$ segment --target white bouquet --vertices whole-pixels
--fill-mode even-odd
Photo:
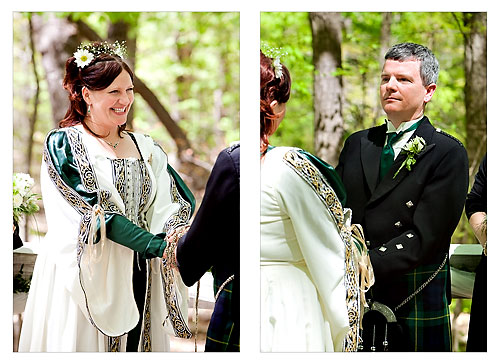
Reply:
[[[40,210],[35,201],[41,199],[37,194],[32,192],[34,181],[29,174],[21,173],[14,173],[13,178],[13,217],[15,222],[18,223],[21,216],[24,215],[30,215]]]

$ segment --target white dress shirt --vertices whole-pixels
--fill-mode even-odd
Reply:
[[[388,120],[386,120],[387,130],[386,134],[394,132],[398,133],[405,130],[409,129],[413,125],[422,119],[425,116],[423,115],[417,119],[416,119],[401,123],[398,128],[395,128],[393,124]],[[396,159],[402,149],[412,136],[415,131],[406,133],[393,144],[394,155],[394,159]],[[386,138],[384,145],[388,144],[387,143],[387,135]]]

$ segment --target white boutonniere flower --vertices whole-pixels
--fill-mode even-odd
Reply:
[[[94,55],[89,51],[85,49],[78,49],[73,55],[75,58],[75,63],[76,61],[78,67],[83,68],[89,64],[94,59]]]
[[[402,149],[402,153],[404,153],[407,155],[405,159],[396,173],[394,174],[393,179],[394,179],[403,167],[406,167],[410,172],[412,167],[416,162],[416,156],[426,147],[426,143],[424,139],[420,136],[416,136],[416,137],[408,141]]]

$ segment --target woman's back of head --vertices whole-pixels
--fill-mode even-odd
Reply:
[[[281,64],[281,74],[278,78],[273,59],[267,56],[260,50],[260,130],[261,138],[268,133],[271,120],[277,117],[272,110],[271,103],[276,100],[279,103],[285,103],[289,100],[291,87],[291,79],[289,71],[285,65]]]

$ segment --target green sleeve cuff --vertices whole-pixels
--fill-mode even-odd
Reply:
[[[155,235],[139,227],[123,216],[116,214],[108,214],[106,217],[106,234],[108,238],[119,244],[127,247],[139,253],[143,259],[148,259],[158,257],[162,257],[166,244],[164,240],[166,234],[162,233]],[[100,227],[97,233],[97,243],[100,239]]]

